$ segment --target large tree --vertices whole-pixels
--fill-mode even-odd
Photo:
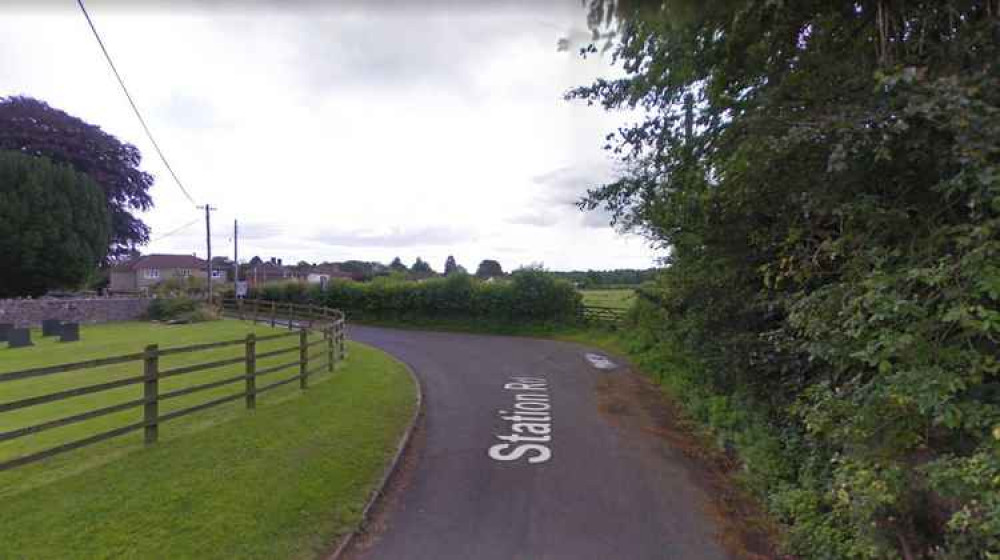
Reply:
[[[491,259],[485,259],[479,263],[475,275],[481,279],[503,276],[503,271],[499,262]]]
[[[125,254],[131,247],[149,242],[149,227],[133,213],[150,209],[153,203],[148,191],[153,182],[153,176],[139,169],[142,155],[135,146],[120,141],[100,128],[50,106],[42,101],[28,97],[15,96],[0,99],[0,150],[11,150],[34,156],[44,156],[55,162],[67,164],[90,177],[102,188],[111,217],[110,256]]]
[[[407,266],[401,261],[400,257],[396,256],[392,261],[389,266],[389,270],[397,272],[407,272],[408,270]]]
[[[455,272],[459,268],[453,255],[449,255],[446,260],[444,267],[444,275],[447,276]]]
[[[110,224],[108,213],[100,187],[91,179],[66,165],[56,164],[43,157],[36,157],[8,151],[0,151],[0,272],[0,298],[16,296],[37,296],[55,288],[76,288],[86,281],[107,253]]]
[[[410,269],[412,273],[419,275],[428,276],[433,275],[435,272],[428,263],[418,256]]]
[[[647,339],[694,352],[705,367],[694,381],[738,406],[714,408],[711,416],[754,454],[744,473],[790,528],[789,541],[795,553],[814,558],[986,558],[1000,555],[1000,397],[997,336],[1000,314],[1000,3],[996,0],[861,0],[849,2],[756,0],[624,2],[595,0],[592,24],[607,27],[609,13],[622,15],[614,53],[625,74],[575,90],[570,96],[613,109],[638,109],[639,122],[623,129],[609,142],[626,170],[621,179],[593,190],[582,205],[610,209],[620,226],[640,231],[669,252],[669,265],[643,302],[654,302]],[[779,435],[769,441],[739,430],[747,410],[759,408]],[[647,4],[656,8],[638,14],[630,9]]]

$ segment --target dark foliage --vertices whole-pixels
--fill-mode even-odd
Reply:
[[[69,166],[56,164],[43,157],[36,157],[8,151],[0,151],[0,272],[0,298],[18,296],[36,296],[56,288],[77,288],[88,280],[107,252],[109,233],[109,218],[100,187],[86,175],[76,172]]]
[[[560,272],[554,272],[555,275],[575,283],[582,288],[606,288],[624,286],[636,286],[654,279],[657,273],[657,269],[616,269],[614,270],[595,270]]]
[[[482,260],[477,268],[475,275],[479,278],[487,278],[502,277],[504,274],[502,267],[498,261],[489,259]]]
[[[411,272],[418,276],[429,276],[435,274],[435,272],[428,263],[424,261],[419,257],[417,257],[414,263],[410,268]]]
[[[446,260],[444,267],[444,275],[448,276],[456,272],[459,268],[455,259],[453,255],[449,255]]]
[[[150,228],[132,213],[150,209],[153,203],[148,191],[153,182],[153,177],[139,169],[141,154],[135,146],[122,142],[95,126],[33,98],[15,97],[0,98],[0,150],[11,150],[34,156],[44,156],[57,163],[67,164],[90,177],[102,188],[110,212],[111,230],[109,255],[113,256],[125,253],[131,247],[148,243]]]
[[[255,295],[268,300],[310,302],[345,310],[349,317],[364,319],[486,319],[497,322],[525,321],[534,323],[545,322],[574,322],[578,316],[581,297],[571,284],[538,270],[527,270],[514,273],[509,281],[487,283],[479,281],[467,274],[455,273],[447,277],[432,278],[416,282],[384,277],[365,283],[334,280],[323,290],[316,287],[310,288],[300,283],[275,284],[262,287]]]
[[[620,180],[593,190],[582,206],[610,209],[619,226],[639,231],[671,252],[667,267],[641,300],[641,335],[651,352],[689,351],[699,363],[698,374],[677,385],[709,403],[702,417],[721,429],[746,460],[746,477],[788,528],[788,548],[808,558],[1000,558],[1000,131],[1000,3],[995,0],[803,2],[669,0],[637,16],[627,8],[645,4],[596,1],[596,23],[607,26],[607,13],[624,15],[614,51],[627,76],[576,89],[570,96],[609,108],[640,108],[646,117],[609,140],[628,170]],[[752,410],[760,423],[744,422]]]
[[[401,260],[397,255],[390,264],[389,267],[390,270],[396,272],[406,272],[409,270],[406,266]]]

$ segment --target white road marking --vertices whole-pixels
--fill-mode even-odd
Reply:
[[[504,390],[515,391],[512,411],[499,411],[500,418],[511,423],[509,427],[510,435],[496,435],[495,438],[505,443],[496,443],[488,449],[487,454],[492,460],[504,462],[525,459],[528,464],[544,463],[551,459],[552,453],[547,444],[551,441],[551,407],[548,389],[548,384],[544,378],[532,377],[512,377],[510,382],[504,385]]]
[[[615,369],[618,366],[604,355],[592,353],[586,353],[585,357],[595,368],[605,370]]]

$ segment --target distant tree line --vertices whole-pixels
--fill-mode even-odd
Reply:
[[[572,282],[581,288],[603,288],[633,286],[637,286],[645,282],[653,280],[657,273],[657,269],[651,268],[649,269],[631,269],[597,270],[558,272],[553,272],[554,275]]]
[[[407,266],[400,257],[395,257],[388,265],[375,261],[350,260],[334,262],[310,263],[306,261],[300,261],[295,265],[288,267],[297,274],[302,275],[309,272],[318,266],[330,266],[350,275],[353,280],[360,281],[368,281],[381,277],[394,276],[407,279],[416,280],[429,278],[440,275],[427,261],[417,256],[412,265]],[[501,277],[505,274],[499,262],[492,259],[486,259],[481,261],[475,272],[476,277],[482,279]],[[468,274],[468,270],[457,262],[454,256],[448,256],[443,267],[443,276],[450,276],[456,274]],[[265,262],[259,257],[253,257],[248,266],[260,266]]]

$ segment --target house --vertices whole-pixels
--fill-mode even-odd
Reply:
[[[233,261],[227,257],[223,256],[212,257],[213,280],[219,280],[232,282],[233,280],[235,266]]]
[[[285,281],[294,279],[294,275],[290,268],[284,267],[281,259],[272,258],[268,261],[262,261],[256,257],[251,262],[247,268],[246,280],[249,282],[250,288],[269,283]]]
[[[205,279],[207,275],[206,268],[208,262],[193,255],[152,254],[138,257],[111,268],[109,290],[113,292],[130,292],[141,291],[157,285],[170,278],[186,278],[190,277]],[[217,279],[225,279],[225,271],[213,270],[213,277]]]
[[[309,284],[317,284],[324,286],[333,278],[352,280],[354,275],[343,271],[336,265],[332,264],[323,264],[315,266],[308,270],[301,278]]]

